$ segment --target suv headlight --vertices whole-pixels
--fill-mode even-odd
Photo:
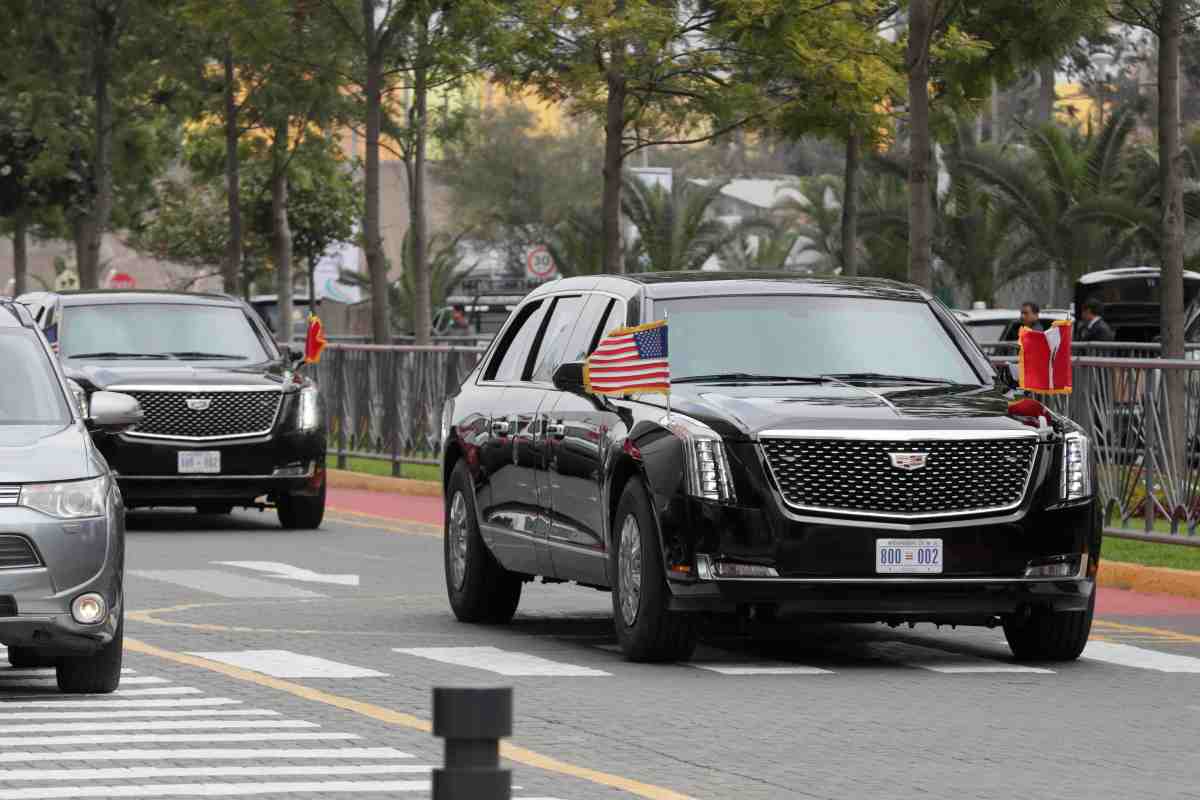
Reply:
[[[683,441],[685,457],[685,477],[688,494],[698,498],[726,502],[735,502],[736,498],[728,461],[722,439],[718,433],[705,424],[677,413],[672,413],[662,419],[660,424]]]
[[[106,512],[106,503],[109,485],[107,476],[93,479],[69,482],[25,485],[21,487],[20,505],[54,517],[65,519],[74,519],[103,516]]]
[[[315,386],[308,386],[301,389],[299,401],[298,426],[301,430],[310,431],[319,427],[321,420],[321,413],[319,391]]]
[[[1090,464],[1090,442],[1086,435],[1079,432],[1070,432],[1064,435],[1063,456],[1061,468],[1061,499],[1067,502],[1086,499],[1092,495]]]

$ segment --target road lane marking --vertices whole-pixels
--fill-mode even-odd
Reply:
[[[68,754],[54,751],[0,752],[0,763],[10,763],[56,761],[111,761],[200,760],[212,762],[227,760],[288,760],[305,761],[334,759],[341,760],[385,760],[414,758],[410,754],[390,748],[369,748],[349,747],[343,748],[300,749],[280,749],[250,748],[238,749],[216,748],[85,750],[72,751]]]
[[[226,652],[190,652],[195,656],[228,664],[279,678],[346,678],[387,677],[386,673],[285,650],[247,650]]]
[[[1176,642],[1200,643],[1200,635],[1191,634],[1160,628],[1127,624],[1106,620],[1094,620],[1094,626],[1109,629],[1118,632],[1144,634],[1157,637]]]
[[[26,712],[6,713],[0,710],[0,723],[17,720],[31,721],[115,719],[176,719],[210,717],[277,717],[282,715],[278,711],[262,709],[144,709],[89,711],[45,712]]]
[[[173,708],[222,706],[240,704],[244,701],[227,698],[188,698],[137,700],[103,699],[75,700],[56,697],[52,699],[25,701],[0,701],[0,711],[16,708],[103,708],[107,709],[154,708],[168,707]]]
[[[138,696],[142,697],[147,696],[184,695],[202,694],[201,690],[191,687],[186,687],[169,686],[165,687],[142,688],[130,689],[118,689],[112,694],[123,697]]]
[[[507,676],[580,677],[608,677],[610,673],[597,669],[549,660],[535,655],[514,651],[508,651],[488,646],[474,647],[444,647],[392,648],[395,652],[460,666],[488,671]]]
[[[219,561],[210,563],[217,565],[237,567],[266,573],[269,577],[313,583],[321,583],[346,586],[360,586],[359,574],[322,574],[300,567],[281,562],[263,561]]]
[[[270,794],[319,793],[328,796],[332,792],[355,793],[389,793],[428,792],[431,784],[430,780],[408,781],[344,781],[219,783],[165,784],[106,786],[82,785],[6,790],[0,789],[0,800],[49,800],[104,797],[109,798],[142,798],[191,796],[216,797],[234,797]]]
[[[213,570],[132,570],[128,573],[146,579],[170,583],[232,599],[270,599],[274,598],[289,599],[314,599],[326,596],[310,590],[232,573]]]
[[[0,678],[33,677],[54,677],[55,673],[55,667],[50,667],[46,668],[26,669],[0,669]],[[134,670],[128,669],[121,669],[122,676],[135,674]],[[122,677],[122,681],[128,680]]]
[[[228,730],[273,729],[315,729],[321,726],[310,721],[277,719],[236,720],[217,718],[211,719],[146,720],[113,722],[94,722],[86,724],[87,730],[101,732],[136,731],[199,730],[213,729]],[[70,733],[79,731],[81,727],[77,722],[60,722],[17,725],[0,725],[0,734]]]
[[[0,686],[9,687],[15,685],[44,682],[55,683],[56,677],[53,671],[49,672],[38,672],[28,675],[14,675],[10,673],[0,672]],[[169,680],[164,678],[151,676],[123,676],[120,681],[121,686],[139,685],[170,684]]]
[[[329,506],[326,511],[331,513],[327,518],[331,521],[356,527],[441,539],[445,537],[443,526],[427,523],[422,521],[380,516],[348,509]],[[357,518],[347,520],[343,515]]]
[[[413,715],[281,679],[271,677],[152,645],[134,638],[126,638],[125,650],[203,669],[264,687],[278,690],[300,698],[349,711],[382,722],[426,733],[432,733],[432,722]],[[565,762],[503,740],[500,746],[501,755],[512,762],[614,788],[651,800],[692,800],[687,795],[667,788]],[[53,759],[61,758],[60,754],[51,754]]]
[[[6,781],[67,780],[93,781],[110,780],[129,780],[153,778],[303,776],[404,774],[430,775],[432,767],[428,765],[391,764],[363,764],[345,765],[324,764],[320,765],[279,765],[179,767],[128,767],[61,769],[20,769],[0,770],[0,786]]]
[[[1055,674],[1054,670],[973,656],[905,642],[890,641],[873,643],[869,645],[871,651],[882,653],[888,660],[898,662],[906,666],[946,674],[979,674],[1002,673]]]
[[[1169,673],[1200,673],[1200,659],[1192,657],[1151,650],[1114,642],[1106,642],[1090,641],[1085,648],[1082,657],[1087,660],[1098,661],[1123,666],[1152,670]]]
[[[688,666],[728,676],[783,675],[807,675],[834,674],[832,671],[815,667],[803,666],[773,666],[758,664],[741,664],[695,663],[689,662]]]
[[[201,743],[269,741],[355,740],[362,738],[358,734],[315,732],[257,732],[252,733],[170,734],[127,734],[107,735],[102,738],[103,744],[172,743]],[[92,745],[97,743],[96,735],[82,735],[29,737],[16,741],[0,740],[0,748],[37,745],[48,746],[79,745]],[[75,756],[74,752],[60,755],[66,759]]]

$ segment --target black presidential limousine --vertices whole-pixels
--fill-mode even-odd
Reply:
[[[1017,658],[1058,661],[1079,656],[1091,626],[1101,535],[1088,440],[1076,425],[1041,408],[1018,408],[1006,374],[997,374],[952,313],[916,287],[881,280],[804,278],[776,274],[685,273],[570,278],[544,285],[522,301],[480,364],[444,406],[445,572],[451,609],[463,621],[503,623],[514,615],[523,584],[537,576],[611,591],[617,637],[627,658],[674,661],[691,655],[700,619],[719,612],[786,613],[833,620],[1001,625]],[[608,332],[667,319],[672,396],[599,397],[584,390],[583,361]]]

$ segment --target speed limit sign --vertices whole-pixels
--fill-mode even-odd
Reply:
[[[530,277],[541,279],[550,278],[556,271],[556,264],[546,245],[537,245],[530,250],[527,256],[527,271]]]

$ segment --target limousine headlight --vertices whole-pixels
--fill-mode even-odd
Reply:
[[[94,479],[68,482],[24,485],[21,489],[20,505],[57,518],[66,519],[76,519],[103,516],[106,512],[106,500],[108,492],[108,477],[100,477]]]
[[[1063,460],[1061,468],[1061,497],[1063,501],[1068,502],[1086,499],[1092,495],[1090,464],[1089,439],[1083,434],[1076,431],[1065,434],[1063,449]]]
[[[695,497],[723,502],[734,502],[736,498],[725,448],[720,435],[710,427],[696,420],[677,413],[672,413],[660,423],[682,441],[685,455],[685,477],[688,493]]]
[[[318,389],[313,386],[302,388],[300,393],[299,402],[298,425],[301,430],[306,431],[315,430],[319,425],[321,420],[320,407],[320,400]]]

